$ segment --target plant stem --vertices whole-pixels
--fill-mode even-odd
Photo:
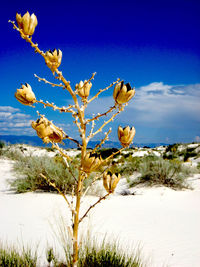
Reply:
[[[71,266],[75,267],[77,266],[78,258],[78,248],[79,250],[78,243],[78,239],[79,221],[79,217],[80,205],[82,192],[84,176],[81,170],[80,170],[78,182],[76,194],[76,204],[74,217],[73,228],[73,261],[73,265]]]

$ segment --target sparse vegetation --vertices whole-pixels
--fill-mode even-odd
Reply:
[[[170,159],[168,160],[175,159],[180,159],[180,158],[185,162],[189,160],[189,158],[197,157],[198,155],[198,153],[196,151],[196,147],[189,147],[185,144],[186,145],[176,144],[172,144],[174,145],[169,145],[166,149],[165,153],[163,154],[163,158],[166,159]]]
[[[83,243],[80,247],[78,265],[78,267],[140,267],[144,266],[141,259],[140,252],[138,251],[134,252],[130,255],[128,255],[124,252],[115,244],[107,243],[103,242],[98,246],[94,241],[92,245],[89,241]],[[37,252],[34,252],[29,249],[25,250],[24,248],[21,252],[16,248],[4,247],[0,246],[0,267],[32,267],[41,266]],[[51,247],[46,250],[46,264],[44,263],[41,265],[45,267],[51,266],[54,267],[68,267],[72,266],[71,250],[68,244],[68,249],[65,254],[65,260],[60,260],[58,255],[54,251]]]
[[[38,190],[47,191],[56,191],[54,187],[49,184],[46,180],[42,179],[40,174],[45,175],[51,182],[56,184],[57,187],[65,193],[71,192],[70,191],[75,182],[75,180],[72,176],[69,170],[73,171],[75,177],[77,180],[78,171],[75,164],[70,164],[70,169],[66,167],[66,165],[63,161],[63,157],[57,156],[53,158],[47,157],[21,157],[14,165],[14,171],[20,175],[18,179],[12,182],[11,186],[16,189],[17,193],[23,193],[29,191],[34,191]]]
[[[187,148],[184,152],[183,156],[185,157],[183,159],[185,163],[187,161],[190,159],[188,158],[195,157],[198,155],[194,150],[194,148]]]
[[[168,187],[172,187],[174,189],[180,189],[187,188],[189,187],[186,181],[186,179],[192,172],[193,174],[193,169],[189,167],[185,166],[182,165],[182,163],[176,160],[165,160],[161,158],[156,158],[146,157],[140,162],[139,167],[139,171],[141,175],[137,178],[138,179],[132,180],[128,179],[130,187],[143,183],[150,186],[155,185],[163,185]]]
[[[175,144],[167,147],[165,152],[163,154],[163,158],[152,154],[151,149],[148,149],[150,154],[142,157],[134,156],[135,149],[127,149],[122,154],[115,157],[110,162],[110,169],[112,173],[120,173],[122,177],[126,177],[128,182],[131,187],[143,182],[147,185],[163,185],[177,189],[188,187],[186,180],[186,178],[195,172],[198,173],[200,168],[198,163],[197,168],[189,166],[184,166],[183,163],[192,157],[198,158],[197,147],[190,147]],[[40,178],[40,173],[44,174],[51,182],[55,182],[56,186],[65,193],[69,193],[71,189],[75,184],[75,181],[61,156],[57,155],[51,158],[47,156],[41,157],[25,156],[27,149],[24,145],[13,145],[11,146],[4,146],[1,150],[1,155],[5,156],[17,162],[14,165],[14,171],[20,175],[12,184],[12,188],[15,188],[18,193],[40,190],[47,191],[56,191],[54,187],[44,180]],[[76,180],[78,174],[77,167],[81,159],[81,154],[75,156],[70,164],[70,168],[75,175]],[[95,175],[104,171],[105,167],[104,164],[96,173],[92,173],[88,179],[84,183],[84,187],[87,188],[95,177]],[[105,158],[115,152],[115,149],[100,149],[98,152],[98,156]],[[135,172],[141,175],[135,180],[129,179]],[[97,194],[98,189],[95,191],[93,186],[92,192],[88,191],[91,194]],[[52,149],[48,149],[47,153],[52,151]],[[174,154],[166,154],[168,153],[172,153],[172,150]],[[155,148],[152,152],[156,152]]]
[[[0,150],[0,156],[8,158],[12,160],[19,160],[24,157],[23,156],[24,151],[25,151],[28,149],[22,145],[10,145],[8,146],[4,145]]]
[[[36,267],[37,265],[37,254],[35,253],[33,254],[30,249],[25,250],[24,248],[20,253],[16,248],[12,247],[13,248],[3,247],[1,244],[0,246],[0,266],[3,267],[23,267],[21,266],[28,267]]]
[[[118,248],[117,245],[110,244],[106,244],[103,243],[99,246],[94,245],[92,246],[90,245],[83,248],[85,249],[81,249],[79,262],[79,266],[82,267],[134,267],[142,267],[143,265],[138,251],[137,253],[136,251],[135,255],[133,254],[129,256]]]

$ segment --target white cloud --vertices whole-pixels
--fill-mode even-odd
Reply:
[[[172,87],[173,86],[165,85],[161,82],[154,82],[150,84],[149,85],[140,87],[140,92],[138,92],[142,95],[148,93],[146,92],[158,93],[156,92],[161,92],[161,93],[166,95],[170,92],[169,91]]]
[[[161,82],[155,82],[150,84],[136,89],[136,93],[133,99],[129,103],[124,112],[121,113],[117,119],[117,123],[135,125],[135,123],[142,125],[144,127],[151,126],[151,128],[167,127],[170,126],[171,128],[174,126],[180,127],[182,123],[188,123],[188,128],[191,123],[196,124],[200,122],[200,84],[182,85],[168,85]],[[93,102],[89,104],[87,109],[86,118],[93,113],[97,114],[98,112],[102,113],[108,110],[108,108],[114,105],[114,101],[112,96],[107,97],[100,97]],[[102,118],[105,120],[105,117]]]
[[[18,108],[14,108],[10,106],[0,106],[0,111],[7,112],[16,112],[20,110]]]
[[[1,135],[6,134],[21,134],[19,133],[28,134],[33,134],[33,132],[31,126],[30,115],[25,114],[21,113],[19,109],[18,108],[14,108],[10,106],[0,106],[0,133]]]
[[[0,120],[3,119],[10,117],[12,114],[11,112],[0,112]]]
[[[179,116],[184,116],[200,122],[200,104],[200,95],[198,95],[200,90],[200,84],[183,86],[177,86],[165,85],[162,83],[153,83],[136,89],[136,94],[135,98],[130,103],[128,107],[137,111],[137,115],[136,120],[150,123],[153,122],[162,123],[166,120],[174,119]],[[158,94],[154,94],[154,92],[159,92]]]

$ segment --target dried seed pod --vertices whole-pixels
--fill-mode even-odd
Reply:
[[[83,81],[78,82],[80,83],[75,85],[75,89],[77,90],[79,96],[85,99],[86,98],[89,96],[90,90],[92,86],[92,83],[91,82],[87,82],[86,79],[83,83]]]
[[[53,142],[58,143],[62,142],[62,140],[66,138],[66,136],[62,129],[56,126],[51,122],[43,116],[35,122],[33,121],[31,125],[32,125],[32,128],[36,130],[37,134],[43,141],[45,143]]]
[[[103,175],[103,183],[104,187],[108,193],[113,193],[121,177],[121,175],[119,174],[113,174],[110,172],[105,172]]]
[[[135,135],[135,131],[136,132],[134,127],[132,127],[131,130],[129,126],[122,128],[120,125],[118,128],[118,136],[119,140],[121,143],[123,147],[128,147],[131,143]]]
[[[115,85],[115,86],[113,94],[113,97],[116,103],[122,105],[120,104],[127,103],[135,94],[135,89],[131,87],[130,83],[124,84],[124,81],[122,81]]]
[[[15,94],[16,99],[21,103],[25,105],[31,105],[35,103],[36,102],[36,98],[35,95],[32,90],[31,86],[29,84],[25,83],[25,85],[22,85],[20,89],[17,89],[17,92]]]
[[[62,58],[62,51],[59,49],[54,49],[53,51],[49,50],[50,51],[46,51],[45,56],[44,55],[46,65],[50,68],[52,72],[56,72],[54,71],[60,66]]]
[[[34,13],[30,16],[29,12],[27,11],[22,18],[21,14],[16,13],[16,18],[18,25],[19,29],[21,29],[24,35],[32,36],[38,23],[37,18]]]
[[[97,156],[90,154],[92,153],[87,153],[83,159],[82,162],[82,166],[83,170],[87,173],[89,173],[95,170],[99,167],[102,162],[102,161],[101,157],[95,157]]]

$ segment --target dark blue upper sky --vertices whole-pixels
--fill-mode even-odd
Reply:
[[[54,80],[40,56],[34,54],[31,48],[8,23],[8,19],[15,20],[16,12],[24,14],[27,10],[31,13],[35,13],[38,19],[38,25],[33,36],[33,41],[38,43],[40,48],[45,51],[49,49],[60,48],[63,52],[62,64],[60,68],[72,85],[89,77],[95,70],[98,74],[93,82],[93,94],[100,88],[106,86],[119,77],[129,82],[136,87],[136,97],[131,102],[128,109],[119,118],[113,128],[115,131],[118,124],[130,124],[136,127],[137,134],[135,140],[139,142],[161,141],[178,142],[198,140],[200,135],[199,116],[194,116],[200,112],[198,103],[200,92],[200,23],[199,19],[200,9],[200,1],[185,0],[163,1],[37,1],[8,1],[3,3],[1,7],[1,46],[0,51],[1,67],[0,134],[14,133],[19,134],[21,130],[20,126],[13,128],[13,122],[19,123],[20,114],[28,114],[24,121],[37,118],[34,109],[20,105],[13,96],[16,89],[24,82],[30,83],[37,97],[54,102],[60,105],[67,105],[70,101],[69,95],[63,92],[37,82],[32,73]],[[61,116],[45,109],[45,113],[56,123],[62,124]],[[100,105],[106,109],[105,103],[112,105],[112,90],[104,95],[106,100]],[[19,109],[6,115],[7,110],[3,106],[11,107]],[[31,134],[32,130],[24,128],[24,133]],[[72,121],[68,117],[68,129]],[[94,108],[98,106],[96,101]],[[5,117],[8,121],[7,127]],[[112,134],[114,139],[116,134]]]

